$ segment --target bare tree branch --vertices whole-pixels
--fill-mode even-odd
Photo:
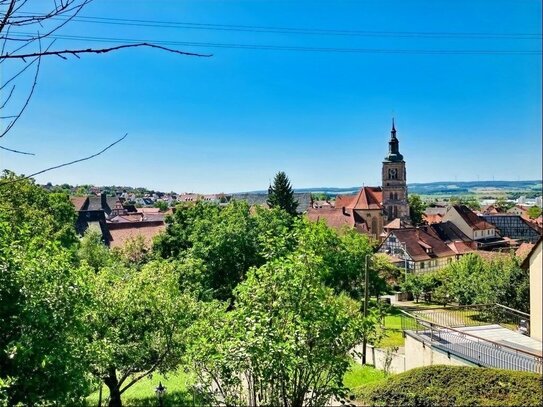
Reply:
[[[32,86],[23,106],[15,116],[15,117],[8,125],[0,134],[0,139],[11,130],[11,129],[19,119],[23,113],[26,109],[35,90],[37,83],[37,79],[39,74],[41,63],[41,57],[38,57],[38,60],[35,74]],[[40,53],[41,51],[41,40],[40,42]]]
[[[13,85],[7,97],[4,101],[0,107],[0,111],[1,110],[4,108],[11,98],[15,89],[16,85]],[[3,87],[0,89],[0,91],[1,91]]]
[[[89,160],[98,156],[102,154],[114,146],[122,141],[126,138],[128,134],[126,134],[98,152],[89,156],[58,165],[47,168],[31,174],[17,179],[5,182],[0,182],[0,187],[27,179],[31,178],[37,175],[42,174],[46,172],[68,166],[81,162]]]
[[[101,54],[123,49],[141,47],[145,47],[158,49],[169,52],[182,55],[202,57],[211,57],[213,54],[203,54],[186,52],[162,46],[149,43],[138,43],[134,44],[125,44],[117,46],[105,48],[95,49],[89,48],[87,49],[71,50],[47,51],[24,54],[9,54],[0,56],[0,60],[13,59],[20,59],[24,60],[27,58],[31,58],[47,56],[57,56],[66,59],[65,55],[77,56],[79,54]]]

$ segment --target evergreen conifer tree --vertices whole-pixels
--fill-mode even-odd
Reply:
[[[277,206],[293,216],[297,214],[298,201],[294,200],[294,194],[289,180],[285,172],[281,171],[275,175],[273,183],[268,190],[268,198],[267,203],[272,208]]]

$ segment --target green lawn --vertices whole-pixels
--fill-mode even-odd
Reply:
[[[385,315],[384,320],[385,336],[376,346],[381,348],[385,347],[402,346],[404,345],[404,338],[402,333],[401,316],[401,312],[396,308],[392,307],[389,312]]]
[[[384,372],[380,370],[376,369],[372,366],[368,365],[362,365],[353,361],[350,368],[346,373],[343,380],[344,384],[347,388],[352,389],[370,383],[376,382],[382,380],[385,376]]]
[[[164,401],[164,407],[181,405],[185,405],[189,406],[193,405],[193,398],[187,389],[194,380],[193,375],[179,370],[177,372],[165,375],[153,374],[151,378],[146,377],[135,384],[122,394],[122,400],[124,405],[137,406],[156,406],[157,402],[155,394],[155,389],[161,381],[167,392]],[[87,406],[98,406],[99,391],[97,390],[87,397]],[[106,406],[109,393],[107,387],[103,386],[102,405]]]

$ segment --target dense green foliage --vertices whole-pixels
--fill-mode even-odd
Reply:
[[[430,366],[416,369],[388,378],[384,381],[358,389],[359,398],[372,405],[395,406],[502,406],[540,406],[543,402],[543,384],[541,375],[533,373],[471,367],[447,366]]]
[[[422,224],[423,220],[423,215],[425,210],[427,206],[425,202],[421,199],[420,195],[412,194],[408,196],[409,209],[410,217],[413,225],[418,225]]]
[[[89,382],[85,362],[85,322],[82,317],[82,312],[88,305],[90,298],[85,279],[85,272],[74,266],[74,253],[75,233],[73,226],[75,213],[66,195],[46,192],[32,181],[18,177],[11,173],[5,173],[0,182],[0,376],[2,398],[10,405],[21,403],[28,404],[52,402],[71,403],[81,399],[88,389]]]
[[[147,263],[139,269],[114,262],[98,271],[91,282],[93,303],[86,315],[90,337],[89,352],[92,357],[89,369],[98,380],[102,380],[109,390],[111,405],[120,405],[120,394],[139,380],[155,371],[167,372],[176,368],[179,364],[184,351],[185,331],[195,318],[196,303],[191,293],[187,293],[181,284],[175,264],[162,260]]]
[[[498,303],[525,312],[529,312],[529,273],[521,268],[518,259],[514,257],[499,257],[492,260],[486,260],[475,254],[468,254],[439,271],[426,273],[421,275],[410,275],[406,282],[402,285],[404,291],[412,292],[417,301],[424,295],[426,300],[431,300],[444,304],[454,301],[462,305]]]
[[[275,175],[272,186],[271,184],[268,191],[268,199],[267,201],[270,208],[281,208],[294,217],[297,213],[298,202],[294,198],[294,194],[289,180],[285,172],[281,171]]]
[[[535,206],[530,207],[527,211],[528,216],[532,219],[535,219],[542,215],[542,208],[538,206],[534,205]]]
[[[301,251],[280,260],[274,260],[257,269],[251,269],[246,280],[235,289],[234,309],[228,312],[218,306],[210,307],[205,313],[210,317],[193,327],[191,348],[188,356],[206,387],[218,389],[218,394],[209,396],[233,405],[255,405],[258,399],[260,404],[291,406],[314,405],[326,405],[331,397],[345,395],[343,377],[350,364],[348,353],[355,344],[359,343],[364,333],[371,336],[376,320],[375,316],[365,319],[361,316],[359,304],[345,296],[336,296],[323,282],[323,277],[327,272],[325,263],[313,254]]]

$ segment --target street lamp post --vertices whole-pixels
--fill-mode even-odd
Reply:
[[[159,407],[163,407],[163,403],[164,397],[166,393],[166,387],[161,384],[163,383],[159,382],[159,384],[155,389],[155,393],[157,397]]]
[[[370,255],[368,253],[365,257],[365,270],[364,293],[364,307],[363,312],[364,318],[367,318],[368,313],[369,289],[368,291],[369,285],[369,281],[368,260]],[[366,364],[367,346],[367,332],[364,332],[363,343],[362,364]]]

